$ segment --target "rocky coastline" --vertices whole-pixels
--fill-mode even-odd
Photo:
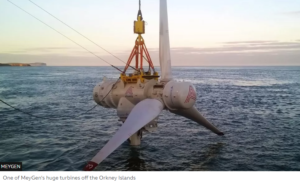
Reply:
[[[3,66],[12,66],[23,67],[38,66],[47,66],[46,63],[0,63],[0,67]]]

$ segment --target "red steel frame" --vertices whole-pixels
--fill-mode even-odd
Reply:
[[[140,69],[143,69],[143,55],[145,52],[145,55],[149,64],[153,71],[154,71],[154,66],[153,64],[149,53],[144,42],[143,38],[141,36],[141,40],[139,42],[138,38],[136,39],[135,44],[129,57],[126,65],[123,72],[124,73],[126,72],[134,57],[135,56],[135,67],[138,71],[140,64]],[[139,60],[138,54],[140,54],[140,58]],[[139,61],[140,59],[140,63],[139,65]]]

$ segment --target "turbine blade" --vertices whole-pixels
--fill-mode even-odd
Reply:
[[[165,0],[160,0],[160,27],[159,46],[159,57],[161,73],[161,80],[164,81],[168,81],[172,79],[171,61],[170,54],[169,32],[168,23],[167,3],[167,1]]]
[[[186,109],[174,110],[170,110],[170,112],[177,114],[192,120],[205,127],[215,133],[219,135],[224,135],[224,133],[220,131],[214,126],[206,120],[194,106],[192,108]]]
[[[161,112],[163,110],[164,106],[159,100],[153,99],[145,99],[137,104],[131,111],[124,123],[116,133],[100,151],[93,158],[84,168],[85,171],[90,171],[92,170],[101,162],[115,150],[125,141],[132,135],[135,133],[158,116]]]

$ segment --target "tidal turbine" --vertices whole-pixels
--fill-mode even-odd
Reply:
[[[225,135],[202,116],[195,106],[197,95],[195,87],[191,82],[180,82],[175,80],[172,75],[169,36],[167,5],[167,0],[160,0],[159,43],[159,59],[161,72],[161,76],[156,72],[142,36],[145,32],[145,22],[143,19],[139,0],[139,10],[137,15],[137,19],[134,23],[134,33],[138,35],[135,44],[125,67],[118,80],[104,78],[102,82],[95,86],[93,93],[93,97],[96,103],[106,108],[115,108],[117,111],[117,115],[123,123],[119,129],[107,143],[87,164],[84,168],[85,171],[91,171],[115,150],[127,139],[131,145],[140,145],[143,130],[149,131],[153,130],[157,125],[157,119],[162,110],[168,110],[172,113],[182,116],[194,121],[210,130],[218,135]],[[133,73],[126,74],[126,72],[131,63],[135,57],[135,69]],[[144,72],[143,63],[143,57],[149,63],[149,70]]]

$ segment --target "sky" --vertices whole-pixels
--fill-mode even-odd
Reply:
[[[168,0],[168,6],[169,28],[172,66],[255,66],[300,65],[300,0],[186,0]],[[0,0],[0,63],[7,63],[18,62],[22,63],[43,62],[50,66],[105,66],[109,65],[24,12],[6,0]],[[126,62],[134,45],[137,35],[133,33],[133,21],[136,20],[138,9],[138,0],[31,0],[102,47]],[[52,27],[113,65],[124,66],[124,64],[46,13],[27,0],[9,0]],[[146,32],[143,36],[154,65],[159,66],[158,54],[159,44],[159,0],[141,0],[141,8],[144,19],[147,23]]]

